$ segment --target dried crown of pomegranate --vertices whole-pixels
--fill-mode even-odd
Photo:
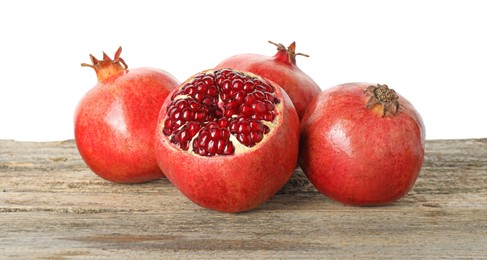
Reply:
[[[376,105],[380,105],[382,109],[382,117],[386,116],[387,112],[394,116],[397,112],[401,104],[398,101],[399,97],[393,89],[391,89],[386,85],[377,84],[376,86],[374,85],[368,86],[363,92],[364,94],[369,93],[371,94],[365,109],[373,109]]]
[[[270,43],[276,46],[278,51],[275,56],[275,57],[284,62],[286,62],[293,65],[296,65],[296,56],[302,56],[309,57],[309,55],[301,53],[296,53],[295,51],[296,47],[296,43],[292,42],[287,48],[281,43],[275,43],[271,41],[267,41]]]
[[[278,113],[281,101],[274,94],[275,88],[259,76],[228,69],[207,71],[197,74],[189,80],[181,85],[178,90],[172,95],[170,103],[167,107],[166,116],[164,123],[163,132],[173,144],[186,151],[190,151],[202,156],[231,155],[259,144],[278,122]]]
[[[92,55],[90,53],[90,59],[93,64],[82,63],[81,66],[90,67],[94,69],[97,75],[98,80],[101,81],[109,77],[127,69],[128,67],[124,60],[120,57],[122,49],[120,46],[116,52],[113,60],[103,51],[103,58],[101,61],[97,59]]]

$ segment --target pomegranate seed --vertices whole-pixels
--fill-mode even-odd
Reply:
[[[198,92],[194,94],[193,97],[194,99],[200,102],[205,98],[205,94]]]
[[[176,105],[177,109],[181,110],[188,106],[188,103],[186,99],[181,99],[183,100],[178,100],[176,103]]]
[[[247,117],[252,115],[253,111],[252,106],[247,104],[243,104],[245,105],[241,105],[239,111],[243,116]]]
[[[206,147],[209,137],[208,133],[207,132],[203,132],[199,135],[198,142],[199,147]]]
[[[208,90],[208,86],[203,82],[199,82],[201,83],[197,83],[196,88],[197,92],[206,92]]]
[[[237,124],[239,124],[235,121],[233,121],[230,123],[229,130],[230,128],[230,132],[235,133],[237,132]]]
[[[264,100],[265,98],[265,94],[263,92],[259,91],[255,91],[254,94],[255,98],[258,100]]]
[[[248,81],[244,83],[243,90],[248,93],[252,92],[252,90],[253,92],[255,88],[255,84],[251,81]]]
[[[173,131],[169,128],[164,128],[163,130],[163,134],[167,136],[169,136],[172,132]]]
[[[266,90],[266,92],[271,92],[271,93],[275,91],[273,87],[274,86],[272,86],[268,84],[263,85],[265,86]]]
[[[245,103],[248,104],[253,104],[256,100],[256,98],[254,94],[249,94],[244,100]]]
[[[202,111],[198,111],[194,116],[194,120],[196,121],[203,122],[206,118],[206,113]]]
[[[188,122],[188,130],[190,134],[191,138],[192,137],[200,130],[200,128],[199,124],[198,124],[194,122],[190,122],[189,124]]]
[[[214,140],[210,140],[208,143],[208,144],[206,148],[207,152],[211,155],[214,155],[216,152],[217,147],[215,142]]]
[[[250,135],[253,142],[253,143],[257,143],[261,141],[263,138],[263,133],[261,132],[254,131],[253,133],[252,131]]]
[[[235,151],[235,149],[232,143],[228,143],[225,148],[223,152],[224,155],[230,155],[234,153]]]
[[[201,106],[200,104],[194,101],[193,100],[190,104],[190,108],[194,110],[196,110],[200,108]]]
[[[220,118],[218,121],[218,123],[219,127],[224,128],[226,128],[227,127],[229,123],[227,119],[225,118]]]
[[[253,110],[257,113],[259,114],[263,114],[263,113],[267,112],[265,104],[261,102],[257,102],[252,105]]]
[[[212,85],[208,87],[207,94],[210,96],[214,96],[212,97],[218,96],[218,91],[217,87],[216,87],[213,85]]]
[[[222,81],[220,85],[220,86],[223,90],[227,91],[231,90],[232,86],[232,84],[230,80],[228,79],[226,79]]]
[[[235,78],[238,74],[237,72],[233,71],[232,71],[228,73],[227,72],[226,77],[231,80],[235,79]]]
[[[171,117],[170,115],[171,119],[176,120],[180,118],[181,116],[181,112],[179,111],[175,111],[177,112],[172,113]]]
[[[251,131],[251,127],[248,124],[241,122],[237,124],[239,125],[238,126],[237,129],[239,133],[248,133]]]
[[[176,107],[172,107],[168,110],[167,115],[170,117],[172,117],[173,114],[178,111],[178,108]]]
[[[189,108],[185,108],[184,110],[183,108],[182,114],[182,118],[186,121],[190,121],[194,116],[194,115],[193,111]]]
[[[223,152],[225,148],[226,143],[225,141],[220,139],[220,140],[217,141],[216,152],[218,154],[223,154]]]
[[[192,86],[185,88],[184,93],[184,94],[189,95],[190,95],[190,96],[194,94],[196,89]]]
[[[202,79],[205,84],[209,86],[213,85],[214,84],[213,77],[206,75],[208,76],[203,77]]]
[[[185,130],[181,130],[183,131],[180,131],[178,135],[179,135],[179,138],[177,138],[181,141],[189,141],[190,139],[190,137],[187,131]]]
[[[268,121],[272,121],[275,117],[274,113],[270,111],[268,112],[264,115],[264,119]]]
[[[249,146],[251,145],[251,139],[249,135],[248,134],[244,134],[242,133],[237,135],[237,140],[243,144]]]
[[[243,80],[239,79],[235,79],[232,81],[233,89],[238,90],[242,89],[244,84]]]
[[[233,98],[236,102],[242,103],[244,100],[246,96],[246,92],[244,91],[236,91],[238,92],[234,93]]]
[[[222,101],[227,101],[231,98],[230,91],[223,91],[223,94],[222,92],[221,97]]]
[[[252,121],[250,125],[252,130],[252,131],[259,132],[264,132],[264,125],[261,123],[257,121]]]
[[[217,85],[221,85],[221,84],[225,78],[223,75],[217,75],[215,78],[215,82]]]
[[[232,109],[226,109],[223,114],[224,114],[225,117],[232,117],[232,116],[234,113]]]
[[[267,111],[272,111],[276,108],[275,107],[274,103],[268,100],[264,100],[266,101],[264,103]]]
[[[167,118],[164,123],[164,128],[167,128],[172,129],[172,120],[169,118]]]
[[[216,139],[220,137],[220,131],[216,128],[212,128],[211,130],[210,128],[209,134],[210,132],[210,136],[212,139]]]

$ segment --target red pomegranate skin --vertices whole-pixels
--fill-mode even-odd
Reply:
[[[93,172],[107,180],[119,183],[137,183],[150,181],[164,177],[156,162],[154,152],[154,137],[159,109],[167,96],[179,83],[176,79],[164,71],[152,68],[137,68],[135,69],[126,69],[99,81],[97,85],[88,92],[80,102],[75,113],[75,138],[78,149],[83,159]]]
[[[233,68],[238,70],[251,72],[268,79],[276,83],[285,90],[291,99],[297,111],[299,118],[302,118],[306,108],[317,95],[322,91],[315,81],[298,67],[296,63],[295,42],[287,48],[280,44],[276,44],[278,47],[277,52],[274,56],[270,56],[255,54],[241,54],[230,57],[216,66],[216,68]]]
[[[171,143],[169,139],[162,133],[166,116],[166,109],[171,100],[167,98],[160,111],[158,127],[156,134],[156,157],[160,167],[166,176],[186,197],[199,206],[221,212],[234,213],[246,211],[256,208],[261,205],[279,191],[290,178],[297,164],[299,140],[299,119],[288,95],[272,82],[277,94],[283,104],[282,112],[278,116],[280,121],[263,141],[243,153],[226,156],[203,157],[180,149]],[[174,90],[169,96],[173,96]]]
[[[407,194],[413,186],[420,172],[424,156],[425,130],[423,122],[419,114],[407,100],[398,94],[399,109],[395,115],[388,113],[383,117],[383,106],[375,105],[370,110],[366,108],[370,96],[363,93],[366,88],[375,84],[365,83],[350,83],[341,85],[325,90],[306,111],[301,124],[300,156],[299,163],[306,175],[319,192],[343,204],[361,206],[373,206],[390,204]]]

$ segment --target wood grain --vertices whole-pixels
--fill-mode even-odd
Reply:
[[[349,207],[338,204],[318,193],[298,169],[288,184],[273,198],[257,210],[238,214],[226,214],[203,209],[189,202],[165,179],[143,184],[131,185],[114,184],[99,178],[88,169],[80,158],[73,141],[38,143],[0,140],[0,259],[100,259],[239,258],[254,259],[258,258],[357,259],[467,258],[474,259],[487,258],[487,139],[469,140],[443,140],[427,142],[425,163],[414,189],[404,198],[390,206],[380,207]]]

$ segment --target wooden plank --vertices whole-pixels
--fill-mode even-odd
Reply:
[[[226,214],[203,209],[189,202],[165,179],[143,184],[131,185],[114,184],[100,179],[89,170],[80,158],[73,141],[38,143],[0,140],[0,259],[103,259],[198,258],[332,258],[346,259],[355,258],[487,258],[487,139],[427,141],[425,163],[415,187],[409,195],[391,206],[362,208],[342,206],[316,192],[299,169],[290,182],[273,198],[257,210],[238,214]]]

